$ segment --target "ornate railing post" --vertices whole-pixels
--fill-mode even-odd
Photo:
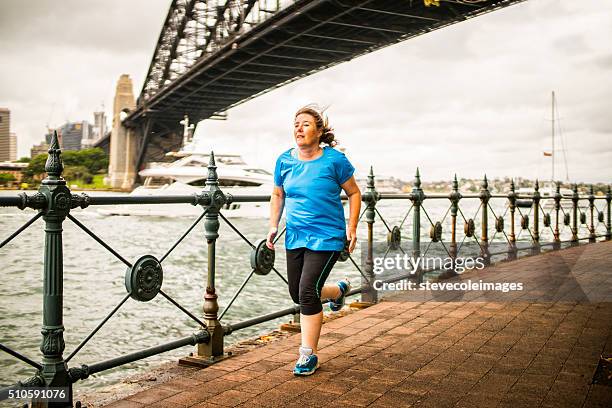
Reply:
[[[373,237],[373,227],[375,220],[375,207],[379,197],[375,187],[375,180],[372,166],[370,170],[367,181],[366,191],[364,195],[364,201],[366,202],[365,221],[367,224],[368,231],[367,252],[365,267],[365,273],[367,277],[367,280],[362,277],[362,287],[366,288],[361,294],[361,298],[362,302],[375,303],[378,301],[378,294],[373,285],[374,280],[373,263],[373,252],[374,248]]]
[[[605,237],[607,241],[608,240],[612,239],[612,210],[611,206],[612,202],[612,189],[610,185],[609,184],[607,188],[606,199],[607,217],[606,228],[606,233]]]
[[[459,200],[463,197],[459,191],[458,187],[458,183],[456,173],[452,185],[452,190],[449,195],[449,199],[451,202],[451,235],[450,252],[453,259],[457,256],[456,229],[456,222],[459,206]]]
[[[540,207],[539,203],[541,198],[539,191],[539,182],[537,178],[535,181],[534,192],[532,202],[534,212],[533,235],[533,246],[532,253],[536,254],[540,252],[540,244],[539,239],[540,241],[539,226],[539,213]]]
[[[559,214],[561,207],[561,199],[562,197],[560,191],[560,182],[556,182],[555,193],[554,197],[555,205],[555,226],[553,234],[553,249],[560,249],[560,241],[559,220]]]
[[[592,243],[596,242],[595,226],[594,221],[594,211],[595,207],[594,200],[595,202],[594,192],[594,188],[592,184],[591,183],[589,190],[589,195],[588,197],[590,213],[590,221],[589,232],[590,230],[589,238],[589,242]]]
[[[572,245],[578,245],[578,207],[579,197],[577,184],[573,184],[572,204],[573,202],[572,209],[572,240],[571,238]]]
[[[479,196],[482,204],[481,237],[481,242],[482,246],[481,255],[483,256],[485,265],[490,263],[490,255],[488,247],[489,246],[488,229],[488,203],[491,196],[488,187],[488,183],[487,178],[485,173],[481,187]]]
[[[512,260],[516,259],[517,255],[516,246],[515,223],[516,200],[516,196],[514,180],[511,180],[510,188],[510,192],[508,193],[508,197],[510,216],[510,232],[509,237],[508,260]]]
[[[65,345],[63,335],[64,330],[63,321],[63,261],[62,224],[69,212],[71,203],[71,194],[62,176],[63,166],[57,133],[55,132],[52,138],[45,167],[47,174],[39,189],[39,195],[44,196],[46,203],[46,208],[42,210],[45,223],[44,269],[43,280],[43,309],[42,340],[40,348],[43,355],[40,373],[46,387],[68,387],[69,402],[49,404],[49,406],[72,406],[72,389],[71,382],[63,356]]]
[[[420,233],[421,221],[420,212],[421,206],[425,198],[421,185],[420,175],[418,167],[417,167],[411,195],[411,200],[413,204],[413,235],[412,233],[413,246],[412,255],[415,260],[420,256]],[[416,270],[415,273],[420,283],[423,278],[421,270]]]
[[[219,187],[214,156],[214,152],[211,152],[208,168],[208,175],[205,185],[207,189],[204,194],[208,195],[208,205],[203,206],[207,211],[204,223],[205,233],[208,249],[208,259],[207,282],[203,305],[204,319],[210,335],[210,342],[198,345],[198,356],[208,358],[212,361],[223,356],[223,329],[218,319],[218,311],[219,309],[215,287],[215,261],[216,241],[220,224],[219,221],[219,210],[224,205],[226,198]]]

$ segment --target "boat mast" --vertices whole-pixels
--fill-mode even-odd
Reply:
[[[555,94],[553,90],[552,93],[552,133],[551,131],[552,137],[552,149],[551,153],[552,169],[552,174],[551,185],[554,185],[554,181],[555,179],[554,174],[555,152],[555,137],[554,139],[555,133]]]

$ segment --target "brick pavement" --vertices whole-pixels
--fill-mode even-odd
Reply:
[[[480,280],[492,282],[519,281],[524,282],[525,290],[504,295],[487,293],[469,293],[427,296],[421,301],[414,301],[411,295],[400,292],[371,307],[330,322],[323,326],[319,355],[321,367],[313,377],[297,378],[291,374],[300,340],[299,335],[292,336],[157,386],[108,405],[109,408],[154,407],[314,407],[337,406],[404,407],[612,407],[612,387],[590,384],[601,354],[612,354],[612,241],[577,247],[500,264],[445,281]]]

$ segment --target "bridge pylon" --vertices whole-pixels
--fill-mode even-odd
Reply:
[[[133,110],[136,106],[133,90],[133,86],[131,78],[126,74],[122,74],[118,80],[114,99],[113,114],[113,125],[111,133],[109,169],[109,180],[111,187],[124,189],[128,190],[132,188],[135,180],[136,172],[136,162],[135,158],[137,154],[138,144],[138,135],[136,135],[137,129],[127,127],[123,124],[122,120],[127,113]]]

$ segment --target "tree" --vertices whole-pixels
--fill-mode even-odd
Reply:
[[[13,175],[9,173],[0,173],[0,184],[2,185],[6,185],[16,180],[14,176],[15,175]]]
[[[27,168],[25,168],[23,173],[26,177],[31,178],[35,176],[40,174],[45,173],[45,165],[47,158],[48,154],[40,154],[31,159],[29,163]]]
[[[22,157],[16,161],[19,163],[29,163],[31,160],[31,158],[27,157]]]
[[[92,148],[79,151],[68,151],[62,152],[62,159],[65,167],[73,166],[85,167],[90,175],[104,172],[108,167],[109,159],[102,148]],[[41,154],[33,158],[29,163],[28,167],[24,170],[24,174],[30,178],[34,176],[45,172],[45,165],[47,158],[47,154]]]
[[[99,148],[92,148],[88,149],[85,149],[78,152],[79,158],[81,161],[80,165],[87,167],[92,174],[94,174],[102,172],[106,172],[109,164],[109,158],[106,154],[103,149]]]
[[[90,184],[93,180],[93,176],[85,166],[66,166],[63,172],[63,177],[68,181],[74,181],[81,180],[86,184]]]

